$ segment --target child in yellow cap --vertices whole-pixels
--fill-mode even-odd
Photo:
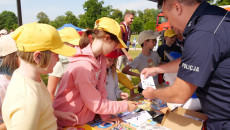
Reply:
[[[160,46],[159,47],[157,50],[158,55],[160,56],[161,60],[162,63],[166,63],[170,61],[167,57],[165,53],[166,51],[166,53],[175,52],[182,53],[182,51],[180,47],[181,46],[176,45],[175,43],[176,37],[176,33],[171,29],[169,29],[165,31],[164,34],[164,39],[166,40],[165,44],[163,44]]]
[[[17,54],[20,60],[20,65],[18,69],[14,71],[13,75],[8,87],[6,95],[4,100],[2,109],[4,122],[6,125],[7,129],[29,130],[42,129],[49,129],[56,130],[57,128],[56,119],[53,112],[52,102],[48,91],[45,85],[41,79],[40,75],[43,74],[51,73],[55,64],[56,64],[58,60],[58,54],[66,56],[70,56],[75,55],[76,49],[63,44],[59,35],[56,29],[49,25],[45,24],[33,23],[22,25],[12,33],[12,38],[16,41],[16,45],[18,50]]]
[[[116,117],[111,117],[110,114],[116,114],[122,112],[135,110],[137,107],[135,102],[127,101],[111,101],[107,99],[106,84],[106,59],[105,55],[109,54],[111,52],[117,47],[121,48],[126,46],[122,40],[121,31],[119,24],[114,20],[110,18],[104,17],[96,21],[94,30],[87,30],[82,36],[79,43],[79,47],[77,47],[77,52],[74,56],[70,58],[70,62],[64,75],[62,79],[56,96],[54,102],[54,109],[60,111],[72,112],[78,116],[78,121],[73,122],[67,121],[61,118],[57,118],[58,126],[63,127],[82,125],[89,122],[93,120],[96,114],[100,114],[101,120],[108,122],[114,122],[119,123],[120,119]],[[88,35],[92,34],[94,40],[90,43]]]

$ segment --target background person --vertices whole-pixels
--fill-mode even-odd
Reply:
[[[161,61],[162,63],[166,63],[170,61],[167,57],[165,53],[175,52],[182,53],[182,51],[180,47],[181,46],[176,45],[175,43],[176,37],[176,33],[171,29],[167,30],[164,33],[165,44],[163,44],[160,46],[159,47],[157,50],[158,55],[161,57]]]
[[[7,35],[8,33],[8,31],[4,29],[3,28],[0,32],[0,37],[3,35]]]
[[[182,54],[182,58],[157,67],[143,69],[142,73],[146,76],[153,75],[157,73],[174,73],[178,72],[175,83],[170,87],[154,90],[149,87],[143,91],[143,95],[147,98],[153,99],[154,98],[158,98],[166,102],[173,103],[185,103],[193,94],[196,90],[196,95],[200,100],[203,112],[208,116],[206,124],[208,130],[226,130],[230,129],[230,114],[230,93],[230,70],[229,66],[230,62],[230,41],[229,37],[230,33],[230,16],[228,11],[219,7],[211,5],[206,2],[195,1],[165,0],[159,0],[157,5],[163,5],[162,9],[165,17],[169,20],[171,26],[176,30],[184,34],[185,38],[184,50]]]
[[[126,12],[124,16],[124,21],[120,23],[121,32],[122,34],[122,38],[123,42],[127,45],[128,48],[121,48],[121,52],[125,55],[123,55],[119,57],[118,56],[117,69],[121,70],[122,64],[125,66],[130,62],[132,61],[132,58],[128,53],[130,43],[131,33],[130,25],[132,24],[134,18],[134,14],[130,12]],[[131,77],[128,78],[131,79]]]
[[[17,52],[16,44],[12,37],[9,35],[2,35],[4,36],[0,37],[0,74],[0,130],[6,130],[6,127],[3,121],[2,116],[2,104],[5,97],[6,91],[9,83],[11,79],[11,77],[15,69],[16,71],[17,67],[18,69],[19,63],[18,57],[16,52]]]
[[[108,99],[113,101],[117,101],[117,98],[122,98],[123,100],[127,100],[129,96],[128,93],[122,92],[120,89],[119,91],[118,80],[116,69],[117,57],[118,57],[123,54],[122,53],[115,51],[113,51],[107,55],[106,56],[106,64],[107,62],[106,71],[106,85],[107,97]]]
[[[140,33],[138,37],[138,41],[142,48],[142,50],[140,54],[133,61],[123,68],[122,72],[126,74],[128,74],[134,76],[140,77],[140,73],[133,72],[129,70],[132,68],[132,69],[136,69],[140,72],[145,68],[147,67],[151,67],[158,66],[160,63],[160,58],[157,53],[157,52],[152,50],[156,44],[156,40],[159,35],[158,33],[153,31],[154,30],[145,30]],[[154,81],[157,86],[158,84],[158,75],[154,76]],[[139,88],[139,92],[143,92],[141,91],[143,90],[140,83]]]

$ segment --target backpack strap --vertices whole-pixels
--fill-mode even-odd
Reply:
[[[126,27],[122,24],[119,26],[122,27],[123,31],[124,34],[126,30],[125,31]]]

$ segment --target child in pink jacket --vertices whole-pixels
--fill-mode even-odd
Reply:
[[[106,84],[106,60],[104,55],[106,55],[112,51],[117,47],[127,47],[124,43],[121,38],[121,32],[119,24],[115,20],[105,17],[104,17],[96,21],[94,30],[87,30],[83,35],[81,39],[78,47],[75,48],[78,50],[74,56],[70,58],[70,62],[64,75],[60,83],[60,86],[54,101],[54,109],[60,111],[68,112],[72,112],[78,116],[78,121],[74,122],[67,121],[58,117],[57,121],[59,127],[64,127],[71,126],[82,125],[89,122],[93,120],[96,114],[100,114],[101,119],[106,122],[110,122],[114,121],[118,124],[119,119],[115,117],[111,118],[110,114],[116,114],[122,112],[135,110],[137,106],[135,102],[127,101],[111,101],[107,99]],[[88,37],[91,33],[94,40],[90,44]]]

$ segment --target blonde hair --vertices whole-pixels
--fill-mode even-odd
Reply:
[[[106,34],[110,35],[111,40],[115,41],[115,42],[119,43],[119,41],[117,37],[115,35],[108,32],[104,31],[100,29],[87,29],[89,30],[85,31],[81,37],[80,41],[79,42],[79,46],[81,49],[86,47],[90,42],[89,37],[87,36],[92,35],[92,39],[98,38],[97,39],[103,38],[107,35]]]
[[[21,59],[34,65],[38,65],[39,67],[44,68],[48,66],[51,55],[51,51],[41,51],[40,59],[40,63],[38,64],[35,62],[33,56],[34,52],[26,52],[18,51],[17,54]]]
[[[12,53],[6,56],[2,57],[0,57],[1,60],[0,65],[0,72],[1,74],[12,75],[13,72],[19,67],[19,63],[17,53],[15,52],[13,53]]]

